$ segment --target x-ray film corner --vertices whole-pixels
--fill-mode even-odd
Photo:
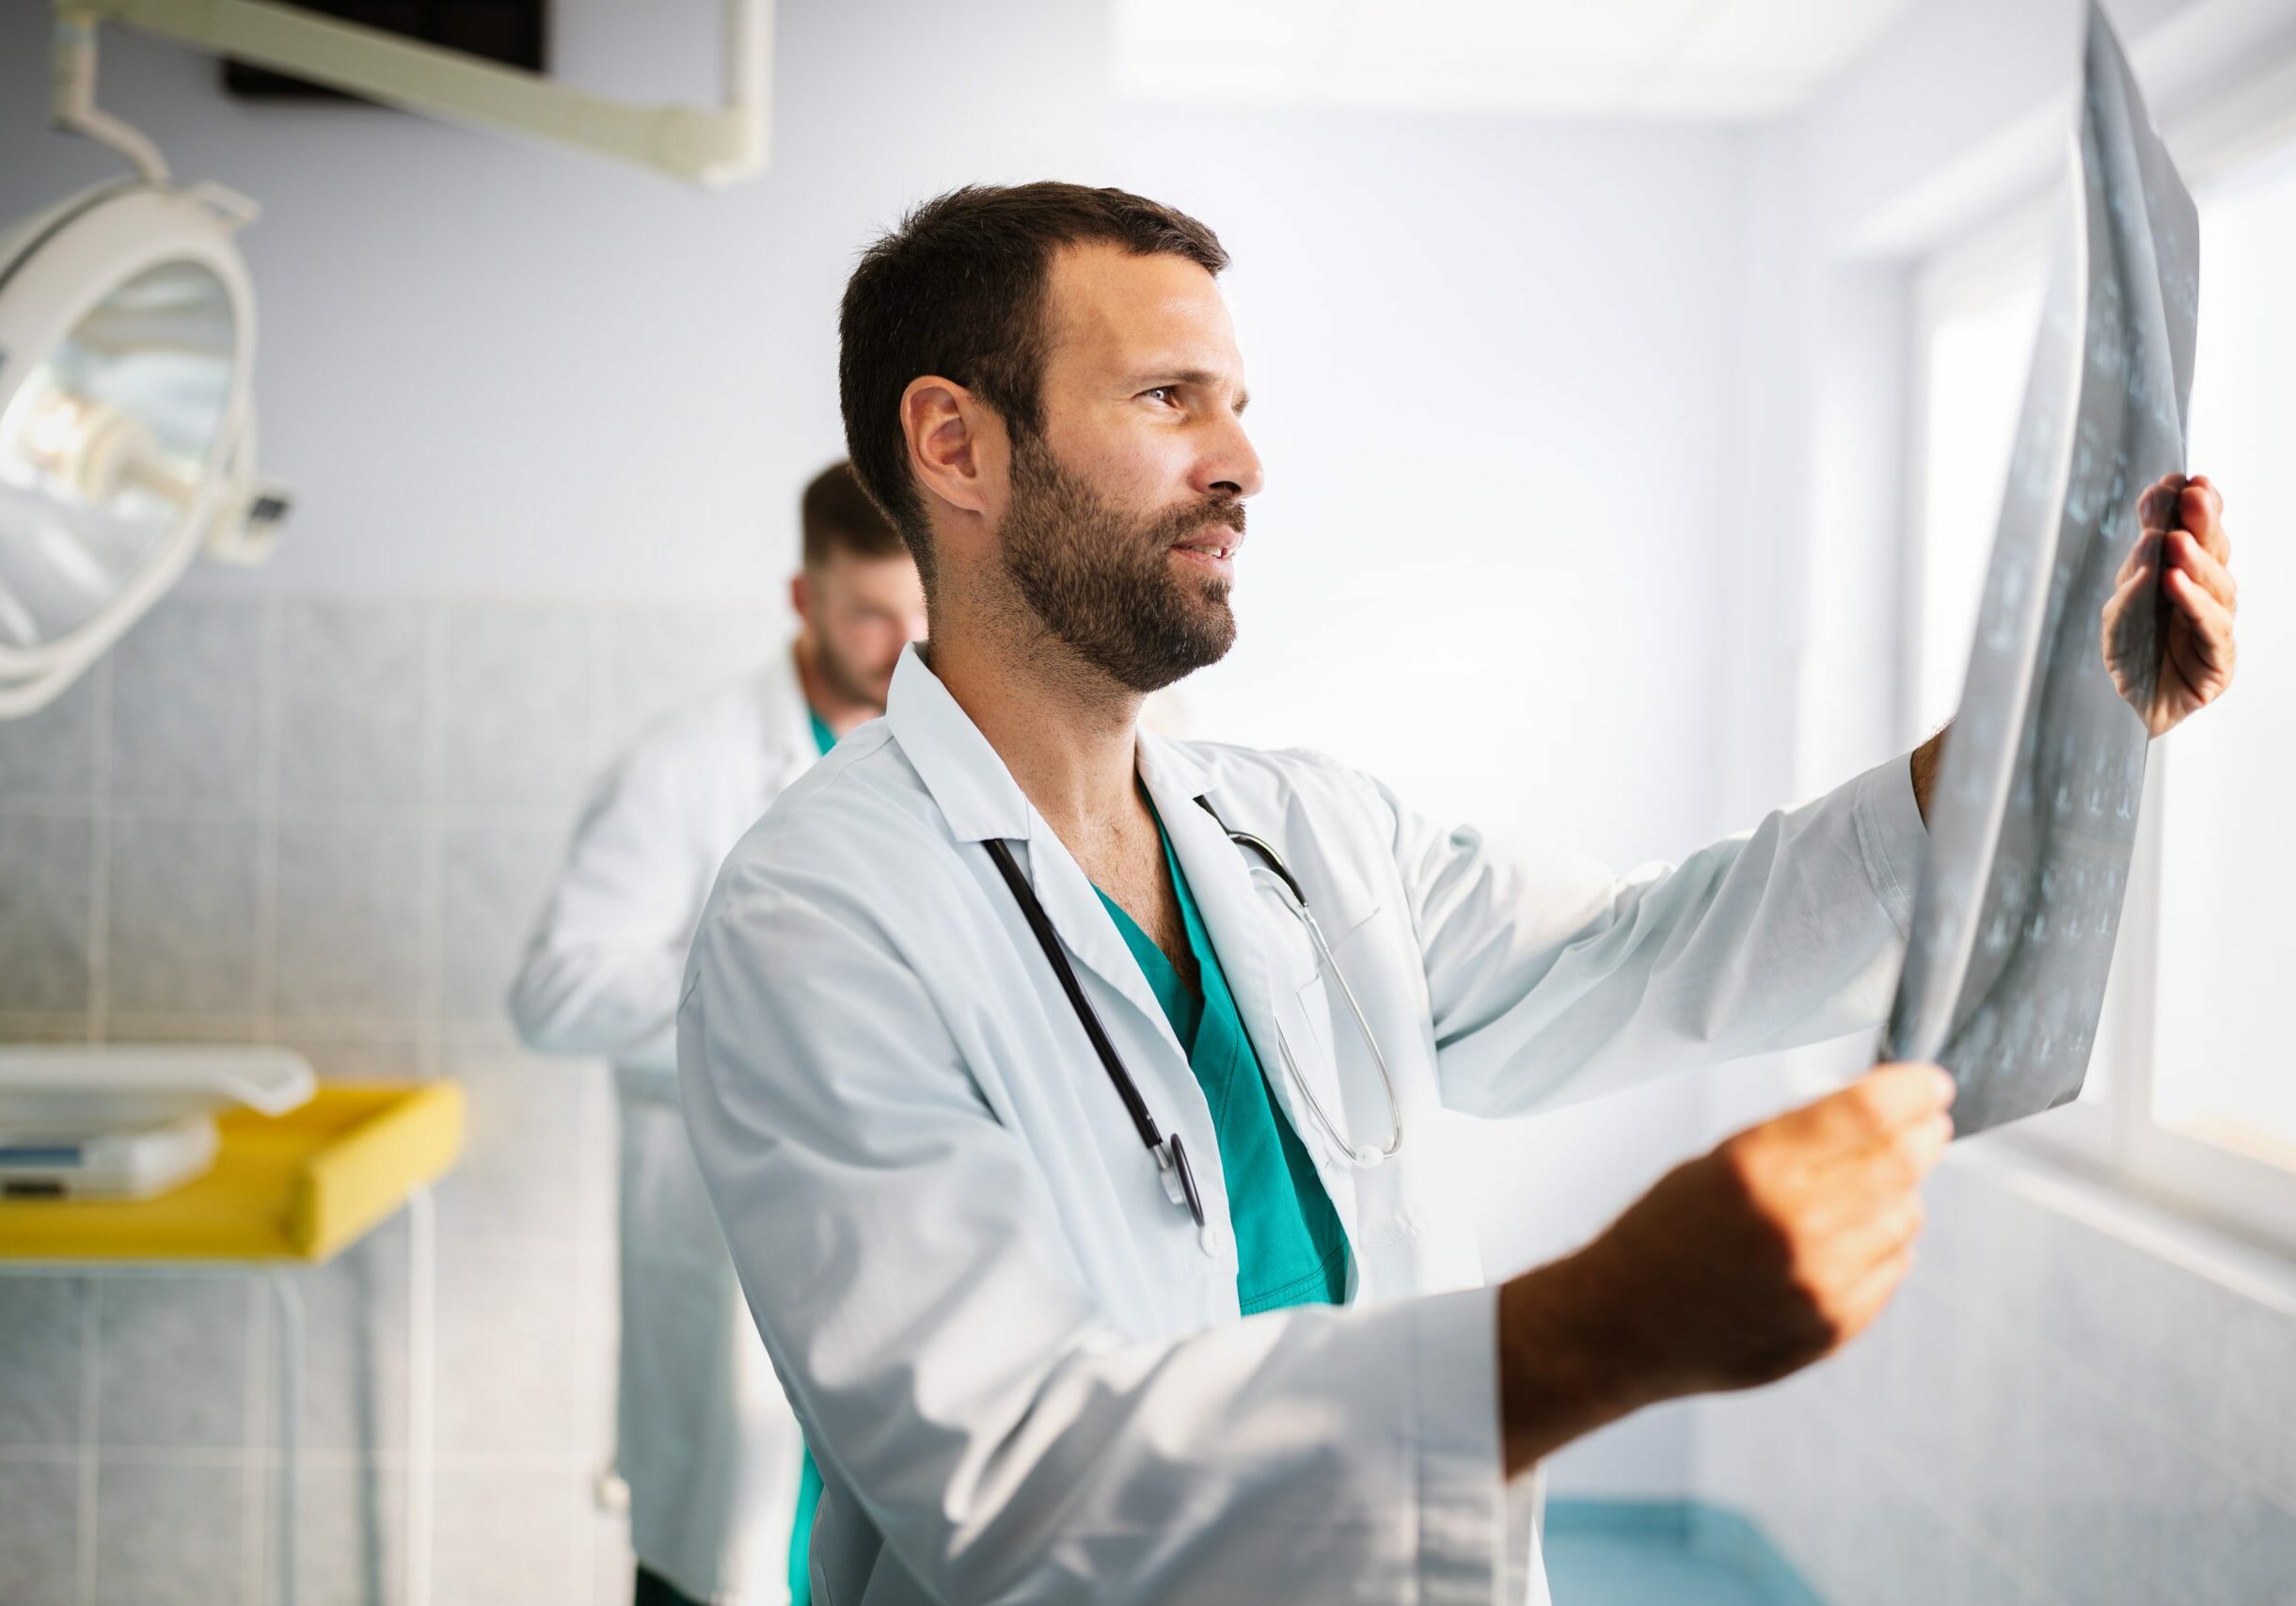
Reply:
[[[2099,8],[2090,6],[2070,206],[2066,207],[1958,710],[1929,805],[1930,848],[1887,1042],[1891,1057],[1940,1061],[1956,1076],[1956,1130],[1971,1134],[2068,1102],[2080,1092],[2096,1035],[2133,850],[2146,755],[2147,731],[2105,668],[2098,626],[2121,561],[2138,537],[2137,495],[2155,479],[2184,470],[2197,307],[2197,211],[2151,123],[2120,44]],[[2146,612],[2125,650],[2135,662],[2159,664],[2158,613]]]

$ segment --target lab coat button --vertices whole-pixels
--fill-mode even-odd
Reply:
[[[1216,1225],[1207,1222],[1198,1229],[1197,1241],[1200,1249],[1208,1258],[1218,1259],[1224,1250],[1224,1236]]]

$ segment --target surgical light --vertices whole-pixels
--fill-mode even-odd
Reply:
[[[754,173],[765,162],[771,0],[723,0],[724,90],[718,108],[629,104],[289,6],[251,0],[55,0],[53,122],[121,153],[138,177],[86,191],[0,233],[0,719],[31,713],[54,698],[160,597],[198,554],[243,564],[268,556],[291,504],[287,490],[257,477],[251,386],[254,297],[233,235],[256,215],[255,203],[214,183],[177,184],[152,142],[94,103],[97,26],[107,21],[471,126],[539,137],[716,187]]]
[[[231,234],[255,215],[251,203],[214,185],[180,189],[148,180],[99,186],[28,222],[0,245],[0,715],[27,712],[51,699],[163,594],[214,533],[232,497],[241,440],[251,429],[248,380],[253,341],[253,298]]]

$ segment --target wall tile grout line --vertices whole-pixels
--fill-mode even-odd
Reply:
[[[277,1448],[266,1440],[235,1447],[186,1447],[131,1445],[0,1445],[0,1466],[78,1466],[92,1450],[105,1465],[235,1471],[245,1468],[277,1469],[281,1458]],[[533,1474],[559,1471],[580,1472],[586,1483],[596,1471],[583,1452],[466,1450],[439,1449],[434,1457],[440,1468],[455,1471]],[[305,1445],[299,1453],[298,1463],[305,1471],[336,1471],[371,1470],[386,1472],[404,1472],[409,1457],[404,1450],[333,1449]],[[271,1386],[267,1372],[262,1386]]]
[[[424,742],[422,801],[420,810],[420,874],[421,881],[417,988],[419,1074],[429,1080],[442,1073],[439,1018],[443,1003],[444,832],[441,818],[445,802],[450,653],[451,649],[451,619],[447,605],[434,600],[425,609]]]
[[[524,831],[551,835],[562,834],[580,797],[570,791],[561,803],[439,802],[423,815],[453,829]],[[261,824],[265,811],[247,802],[122,796],[109,800],[109,815],[118,819],[137,821],[236,824]],[[342,800],[288,802],[281,800],[269,812],[276,823],[316,827],[388,825],[406,819],[406,805]],[[22,793],[0,796],[0,818],[91,819],[88,800]]]
[[[588,637],[590,683],[594,692],[589,700],[583,743],[585,780],[597,774],[614,755],[606,750],[614,715],[608,707],[610,684],[613,616],[604,606],[594,606],[586,611],[591,623]]]
[[[112,783],[113,689],[116,683],[112,654],[106,654],[95,664],[93,708],[94,743],[89,804],[90,839],[88,938],[87,946],[88,1039],[97,1042],[108,1041],[105,1024],[109,987],[110,795]]]
[[[1843,1442],[1852,1457],[1863,1459],[1905,1497],[1927,1510],[1966,1545],[1987,1558],[2045,1606],[2075,1606],[2063,1600],[2046,1581],[2029,1569],[2025,1558],[2014,1554],[1967,1519],[1963,1512],[1944,1507],[1928,1498],[1894,1454],[1883,1447],[1880,1436],[1843,1435]]]
[[[90,845],[86,1042],[106,1042],[105,1024],[109,880],[108,801],[111,782],[113,655],[106,653],[91,670],[91,769],[87,802]],[[80,1475],[81,1531],[78,1582],[80,1606],[95,1606],[98,1582],[100,1503],[101,1391],[100,1277],[92,1274],[87,1279],[82,1319],[82,1460]]]
[[[2029,1333],[2003,1322],[1984,1308],[1983,1302],[1966,1302],[1940,1289],[1929,1292],[1955,1313],[1957,1320],[1972,1323],[2003,1345],[2017,1348],[2052,1367],[2101,1410],[2122,1414],[2192,1455],[2238,1487],[2296,1516],[2296,1505],[2287,1494],[2235,1461],[2208,1438],[2193,1433],[2180,1420],[2156,1412],[2120,1390],[2082,1356],[2044,1346]],[[2084,1223],[2068,1220],[2051,1226],[2054,1231],[2095,1231]]]
[[[257,773],[255,793],[256,865],[253,1004],[257,1042],[277,1042],[279,800],[281,762],[283,604],[276,597],[265,597],[259,606]]]
[[[118,1444],[100,1448],[101,1458],[106,1465],[231,1471],[247,1468],[277,1469],[280,1458],[278,1449],[265,1441],[230,1448],[148,1446]],[[454,1471],[530,1474],[578,1471],[586,1479],[596,1471],[580,1452],[455,1450],[440,1448],[434,1456],[439,1468]],[[404,1450],[326,1449],[307,1446],[299,1453],[299,1466],[308,1471],[338,1471],[370,1470],[389,1472],[404,1471],[409,1457]],[[37,1446],[0,1446],[0,1465],[49,1466],[79,1464],[85,1453],[80,1445]]]
[[[99,1455],[101,1399],[99,1367],[101,1359],[98,1304],[102,1293],[100,1280],[92,1276],[82,1279],[80,1402],[79,1497],[78,1606],[96,1606],[99,1505]]]
[[[240,1598],[257,1603],[269,1602],[272,1593],[263,1548],[269,1525],[264,1503],[269,1483],[256,1447],[266,1444],[265,1401],[272,1337],[261,1271],[245,1280],[245,1338],[243,1358],[242,1455],[239,1460],[242,1505]]]

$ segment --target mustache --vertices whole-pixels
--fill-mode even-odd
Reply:
[[[1247,518],[1245,503],[1233,496],[1217,496],[1175,509],[1157,523],[1152,533],[1158,545],[1167,545],[1210,524],[1222,525],[1240,534],[1245,532]]]

